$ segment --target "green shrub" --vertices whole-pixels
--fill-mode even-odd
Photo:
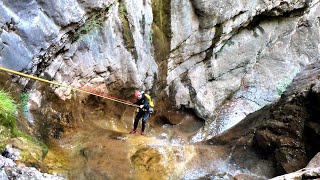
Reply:
[[[110,6],[106,6],[99,11],[95,13],[88,18],[85,23],[78,28],[75,33],[75,37],[78,39],[80,39],[84,37],[86,35],[91,31],[95,29],[98,29],[102,27],[104,22],[106,13],[108,12],[111,6],[110,4]]]

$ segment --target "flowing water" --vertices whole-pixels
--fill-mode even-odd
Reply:
[[[126,119],[132,122],[132,116],[122,117],[119,119],[98,120],[94,119],[77,122],[77,126],[66,130],[63,136],[59,139],[52,139],[50,145],[50,150],[44,162],[47,172],[63,174],[70,179],[151,179],[234,179],[235,177],[239,179],[267,179],[259,177],[248,171],[238,168],[237,165],[229,163],[230,155],[230,150],[222,146],[208,145],[200,143],[190,143],[191,136],[203,127],[203,123],[190,115],[185,115],[179,124],[173,125],[156,122],[150,117],[146,130],[147,132],[145,136],[129,134],[133,123],[126,125],[120,121]]]
[[[129,133],[132,127],[132,123],[125,126],[120,119],[96,120],[87,120],[77,123],[77,128],[71,128],[59,139],[50,141],[50,151],[45,161],[49,172],[64,173],[71,179],[163,179],[172,178],[176,179],[182,176],[185,171],[185,167],[195,155],[195,147],[188,143],[190,136],[195,133],[203,126],[202,122],[197,120],[190,115],[186,115],[184,119],[177,125],[172,125],[156,122],[152,122],[152,116],[148,121],[146,135],[141,136],[138,132],[136,136]],[[132,116],[121,117],[122,120],[126,118],[129,123]]]
[[[203,178],[208,179],[232,179],[236,177],[239,179],[248,179],[248,177],[258,177],[253,173],[244,169],[239,168],[236,164],[230,163],[230,156],[231,150],[222,145],[212,145],[201,143],[191,143],[192,136],[203,128],[204,123],[191,114],[178,112],[168,112],[167,118],[160,115],[152,115],[147,122],[146,135],[143,136],[139,135],[141,125],[139,123],[137,136],[129,133],[132,129],[135,112],[134,108],[130,108],[113,104],[104,104],[103,102],[95,100],[91,102],[81,103],[75,103],[71,106],[60,106],[54,107],[48,100],[47,109],[60,107],[68,114],[72,113],[73,120],[69,123],[65,124],[64,131],[60,137],[58,132],[56,138],[49,138],[49,152],[42,165],[42,169],[50,173],[54,173],[63,174],[70,179],[148,179],[199,179]],[[252,179],[266,179],[261,177]],[[43,131],[49,131],[44,128]]]

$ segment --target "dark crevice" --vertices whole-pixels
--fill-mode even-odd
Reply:
[[[191,101],[192,100],[196,97],[197,94],[194,88],[193,86],[192,88],[192,84],[190,78],[188,76],[188,72],[184,72],[184,73],[180,75],[180,78],[183,85],[188,88],[190,97],[191,97]]]
[[[169,94],[168,92],[169,96],[168,94],[169,98],[168,96],[169,100],[169,104],[173,104],[172,105],[176,104],[175,100],[175,96],[177,93],[177,89],[174,84],[174,82],[173,80],[170,84],[168,90],[169,88]]]
[[[204,11],[199,8],[197,8],[197,7],[193,5],[192,7],[193,7],[195,14],[199,17],[206,17],[207,15]]]
[[[152,28],[150,33],[149,38],[152,42],[154,49],[154,57],[159,68],[158,73],[158,78],[156,79],[154,88],[152,91],[155,92],[156,90],[160,91],[165,88],[166,88],[167,84],[166,79],[167,75],[168,63],[168,57],[170,53],[170,42],[172,37],[171,22],[171,5],[170,7],[171,0],[153,0],[151,4],[153,17]],[[156,98],[160,98],[159,96]]]
[[[305,144],[308,158],[310,159],[314,157],[319,151],[320,153],[320,142],[318,141],[320,138],[320,94],[314,92],[310,92],[308,100],[309,100],[307,107],[308,113],[310,114],[310,118],[308,120],[305,124],[304,135]]]
[[[188,89],[191,101],[194,102],[197,95],[197,93],[193,86],[192,85],[191,80],[188,76],[188,72],[185,72],[179,76],[180,79],[182,84]],[[203,118],[198,115],[196,111],[192,111],[192,114],[195,114],[199,119]],[[199,103],[198,105],[197,103],[198,108],[203,109],[205,109],[205,107],[203,107],[203,105]],[[187,110],[190,112],[191,109]],[[207,117],[202,117],[205,118],[209,118]],[[185,107],[184,109],[186,109]]]
[[[234,20],[232,21],[234,21],[243,14],[249,11],[241,11],[230,19]]]
[[[307,180],[316,179],[320,178],[320,176],[318,175],[311,175],[303,174],[301,178],[303,178],[300,180]]]
[[[15,19],[11,18],[9,22],[5,22],[5,24],[1,27],[0,28],[0,36],[1,34],[1,30],[4,30],[8,32],[15,32],[17,29],[17,25],[18,23],[13,20]]]
[[[154,121],[154,125],[159,126],[157,127],[161,127],[165,125],[166,125],[166,124],[171,126],[174,125],[169,119],[167,116],[161,115],[157,118],[158,119]]]
[[[183,44],[184,46],[184,44],[193,34],[192,32],[190,35],[181,42],[178,44],[177,45],[174,49],[171,50],[171,53],[177,50],[180,50],[180,48]]]
[[[278,15],[276,15],[272,12],[276,11],[280,11],[280,9],[276,7],[276,8],[273,9],[267,12],[262,13],[262,14],[255,16],[254,17],[247,26],[243,27],[244,28],[251,30],[255,30],[253,29],[258,28],[261,30],[261,27],[258,25],[262,23],[261,22],[265,21],[269,21],[278,20],[282,18],[294,17],[298,16],[299,17],[303,15],[308,8],[309,7],[305,7],[298,9],[293,9],[295,10],[285,12],[281,10],[282,12]]]
[[[135,43],[132,32],[134,31],[132,29],[133,27],[130,23],[128,16],[128,11],[127,13],[126,7],[123,1],[121,1],[123,0],[119,1],[119,16],[121,20],[122,24],[122,33],[125,44],[127,48],[130,52],[135,60],[137,61],[138,59],[138,55],[137,51],[135,47]],[[142,33],[144,33],[144,28],[143,31]]]
[[[40,55],[36,56],[34,59],[35,62],[39,62],[33,64],[33,69],[34,67],[35,71],[33,74],[33,76],[39,77],[52,62],[59,54],[61,50],[65,47],[66,44],[71,42],[71,38],[69,37],[73,36],[69,34],[72,32],[68,32],[68,33],[64,35],[61,39],[59,43],[55,44],[52,44],[45,52]],[[32,87],[35,81],[35,80],[30,79],[27,83],[23,89],[23,92],[25,92],[29,91]],[[30,74],[31,72],[27,73]]]
[[[216,44],[220,41],[223,31],[223,25],[221,24],[217,24],[215,27],[216,29],[214,37],[212,40],[211,46],[206,50],[206,55],[204,61],[206,61],[210,60],[213,54],[213,50],[216,46]]]

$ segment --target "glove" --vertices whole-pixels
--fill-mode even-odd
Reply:
[[[144,106],[145,105],[142,105],[138,106],[142,109]]]

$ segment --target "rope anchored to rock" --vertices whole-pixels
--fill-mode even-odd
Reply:
[[[131,106],[135,107],[139,107],[139,106],[129,101],[128,101],[118,98],[110,96],[88,90],[86,90],[65,85],[52,81],[37,77],[23,73],[9,69],[2,67],[0,67],[0,70],[14,74],[39,81],[62,87],[76,91],[78,91],[84,93],[89,94],[103,98],[116,102]]]

